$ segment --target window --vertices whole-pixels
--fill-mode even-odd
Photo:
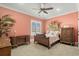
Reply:
[[[39,33],[41,33],[41,22],[37,21],[33,21],[32,19],[31,23],[31,27],[32,25],[31,30],[31,35],[35,35]]]

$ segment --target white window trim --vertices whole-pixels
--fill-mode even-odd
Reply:
[[[40,33],[42,33],[42,28],[41,24],[42,26],[41,21],[31,20],[31,35],[33,35],[32,32],[32,22],[40,23]]]

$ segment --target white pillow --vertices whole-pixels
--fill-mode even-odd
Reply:
[[[58,36],[59,35],[59,31],[49,31],[51,32],[44,34],[47,36],[45,37],[49,37]]]

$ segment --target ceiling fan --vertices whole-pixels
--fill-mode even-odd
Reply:
[[[41,3],[40,5],[39,12],[37,13],[45,12],[43,13],[48,14],[48,12],[46,11],[51,10],[54,8],[52,7],[45,7],[45,3]]]

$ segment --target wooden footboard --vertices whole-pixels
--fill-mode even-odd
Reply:
[[[38,43],[48,47],[49,48],[51,48],[51,46],[58,42],[59,42],[59,37],[50,37],[50,38],[45,36],[44,34],[38,34],[40,35],[36,35],[34,39],[34,41],[36,41]]]
[[[60,40],[58,40],[56,41],[51,44],[48,45],[50,45],[49,48],[52,48],[50,47],[60,42]]]
[[[49,50],[51,47],[52,46],[60,41],[61,40],[58,40],[54,42],[53,41],[51,45],[49,39],[40,39],[38,42],[38,43],[48,47]]]
[[[37,41],[39,42],[38,43],[42,44],[46,46],[49,46],[49,39],[41,39]]]

